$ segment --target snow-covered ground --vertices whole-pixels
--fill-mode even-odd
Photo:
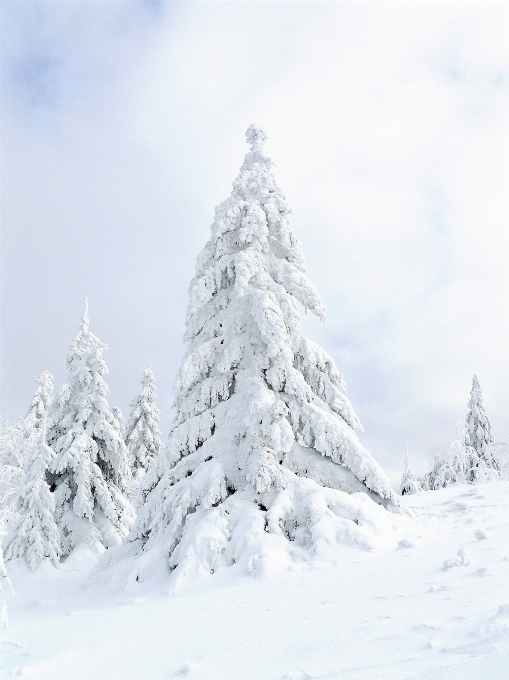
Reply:
[[[22,564],[11,562],[8,566],[15,595],[6,594],[11,627],[3,633],[2,678],[24,677],[42,680],[167,680],[184,676],[194,680],[267,680],[317,678],[419,680],[506,680],[509,676],[509,481],[483,485],[454,487],[402,498],[402,505],[414,515],[400,520],[391,544],[376,554],[345,546],[335,562],[304,562],[269,572],[256,566],[252,574],[240,573],[238,566],[221,570],[213,575],[188,581],[178,593],[162,594],[162,581],[156,579],[125,590],[108,582],[82,587],[98,556],[90,551],[77,551],[58,569],[44,563],[33,574]]]

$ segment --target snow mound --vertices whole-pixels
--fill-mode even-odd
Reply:
[[[260,579],[270,578],[291,568],[294,563],[327,560],[343,560],[346,551],[353,549],[371,552],[394,548],[408,530],[409,519],[405,513],[391,513],[375,502],[364,492],[347,493],[338,489],[324,488],[314,481],[286,471],[284,488],[274,493],[269,510],[260,504],[260,499],[253,490],[245,489],[228,496],[219,506],[212,503],[206,508],[204,502],[187,516],[185,534],[176,540],[181,530],[178,522],[166,527],[163,544],[160,536],[143,544],[142,539],[106,550],[89,580],[89,585],[107,582],[122,589],[128,589],[151,579],[165,583],[169,590],[178,590],[186,580],[215,573],[220,570],[235,565],[235,573],[252,574]],[[168,546],[176,545],[169,558]]]

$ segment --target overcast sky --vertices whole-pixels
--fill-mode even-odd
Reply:
[[[164,434],[169,427],[173,380],[181,358],[187,291],[198,252],[207,239],[215,205],[227,197],[247,149],[243,133],[252,122],[265,127],[277,179],[294,211],[293,227],[307,257],[309,273],[329,311],[325,327],[308,316],[303,320],[307,335],[328,349],[345,375],[351,401],[364,425],[363,441],[396,482],[402,470],[406,443],[419,473],[426,471],[431,456],[455,437],[454,422],[464,414],[474,373],[478,374],[496,437],[509,437],[509,2],[237,2],[61,1],[25,2],[2,0],[2,415],[13,420],[28,407],[38,375],[46,369],[54,374],[57,389],[65,379],[65,358],[88,295],[92,331],[107,344],[111,403],[120,406],[127,417],[129,403],[139,390],[143,369],[151,363],[157,381]]]

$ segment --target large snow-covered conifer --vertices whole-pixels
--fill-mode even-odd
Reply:
[[[315,287],[307,277],[301,247],[289,225],[290,209],[270,170],[272,163],[264,151],[265,133],[253,124],[246,133],[250,147],[229,198],[216,208],[211,237],[197,260],[196,273],[190,285],[185,340],[189,344],[175,382],[175,417],[166,449],[154,461],[142,481],[145,502],[131,533],[131,540],[141,539],[145,552],[153,548],[184,574],[201,569],[212,571],[219,565],[245,560],[253,567],[254,553],[264,554],[263,545],[278,538],[290,551],[299,547],[319,549],[344,541],[366,545],[373,518],[387,511],[372,501],[387,505],[397,502],[386,476],[353,431],[361,426],[347,397],[342,375],[325,351],[302,335],[297,303],[323,320],[326,312]]]
[[[56,455],[49,467],[49,480],[55,495],[56,519],[61,535],[62,551],[65,556],[81,542],[92,544],[97,541],[108,547],[119,544],[127,534],[133,518],[133,510],[126,497],[130,493],[132,480],[128,465],[125,445],[120,432],[120,425],[110,410],[106,397],[109,391],[103,377],[107,369],[102,353],[106,347],[89,330],[88,303],[78,333],[70,347],[67,359],[68,381],[60,390],[49,414],[47,441]]]
[[[17,497],[19,509],[19,519],[11,529],[5,541],[5,560],[13,559],[25,556],[30,568],[34,569],[44,558],[49,558],[54,564],[58,563],[61,553],[59,532],[54,520],[55,506],[54,497],[46,481],[46,475],[51,461],[55,455],[49,446],[45,443],[46,429],[44,422],[39,426],[39,436],[32,444],[26,468],[26,473]]]
[[[160,412],[156,403],[157,396],[154,375],[150,366],[144,372],[142,382],[142,392],[130,403],[131,411],[125,434],[125,438],[129,462],[134,477],[139,481],[151,462],[160,452],[162,448],[161,433],[158,427]]]

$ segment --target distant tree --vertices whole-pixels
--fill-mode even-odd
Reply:
[[[31,430],[40,428],[45,418],[52,401],[53,389],[53,377],[49,372],[45,371],[40,378],[36,380],[37,386],[36,390],[27,414],[25,418],[25,421],[28,437]]]
[[[456,469],[451,464],[438,454],[434,458],[431,471],[424,476],[420,481],[422,488],[426,490],[435,490],[446,487],[458,481],[458,474]]]
[[[492,454],[496,461],[498,468],[497,476],[501,479],[509,479],[509,440],[501,440],[495,439],[492,446]]]
[[[121,437],[125,442],[125,427],[124,418],[121,409],[117,406],[112,406],[112,413],[114,417],[115,417],[119,424],[119,432]]]
[[[78,333],[70,347],[67,359],[68,381],[60,390],[49,414],[47,440],[56,455],[49,465],[49,481],[54,492],[56,507],[55,517],[61,534],[63,556],[83,541],[90,544],[98,541],[107,547],[119,544],[127,534],[133,518],[133,508],[127,499],[132,481],[120,424],[109,408],[106,396],[109,391],[103,377],[108,372],[102,353],[106,347],[89,330],[88,303]]]
[[[229,198],[217,207],[210,239],[198,257],[195,276],[191,284],[185,336],[188,346],[175,382],[175,417],[166,449],[155,459],[141,482],[145,502],[130,536],[142,539],[145,551],[153,547],[183,573],[195,569],[213,570],[216,565],[238,561],[255,544],[280,536],[306,546],[329,545],[322,532],[333,526],[330,541],[336,542],[348,532],[351,541],[362,541],[358,505],[366,501],[374,514],[380,510],[364,494],[362,502],[348,493],[362,491],[383,504],[398,503],[386,476],[353,431],[361,425],[345,393],[345,383],[332,358],[320,347],[302,336],[297,303],[323,320],[326,312],[317,291],[306,275],[302,249],[289,224],[290,209],[272,174],[271,161],[264,151],[265,132],[255,125],[245,133],[251,146]]]
[[[125,434],[125,438],[130,466],[133,476],[139,481],[148,468],[151,462],[160,452],[162,448],[161,433],[158,427],[160,412],[156,403],[157,396],[154,376],[150,366],[144,372],[142,382],[142,392],[130,403],[131,411]]]
[[[23,478],[27,454],[30,442],[25,436],[26,431],[24,419],[20,417],[14,425],[4,424],[0,430],[0,503],[2,510],[0,514],[0,538],[5,535],[17,518],[18,512],[16,497]]]
[[[53,387],[53,378],[50,373],[45,372],[36,380],[37,386],[35,393],[25,418],[20,417],[13,427],[5,423],[0,430],[0,502],[2,506],[0,525],[0,536],[5,534],[18,517],[18,507],[16,499],[25,471],[26,460],[32,446],[39,439],[40,429],[51,403]]]
[[[465,419],[465,451],[466,467],[465,474],[467,483],[482,479],[486,476],[486,469],[499,472],[499,465],[493,454],[493,437],[490,423],[483,407],[482,391],[476,375],[473,375],[472,387],[468,404],[468,409]]]
[[[400,495],[410,494],[414,494],[418,493],[423,490],[419,479],[411,467],[408,452],[407,452],[405,460],[405,469],[401,480],[400,489]]]
[[[3,555],[3,551],[0,545],[0,628],[4,629],[8,628],[8,617],[7,610],[5,602],[4,590],[3,586],[4,582],[12,588],[8,575],[4,562]]]
[[[474,374],[468,408],[464,420],[456,422],[457,437],[448,450],[436,455],[433,462],[432,470],[420,480],[422,486],[431,490],[442,488],[456,482],[467,484],[492,481],[498,478],[500,471],[500,461],[506,446],[501,442],[496,442],[493,437],[490,423],[487,417],[482,404],[482,392],[477,378]]]
[[[30,568],[35,569],[43,559],[49,558],[54,564],[58,563],[61,553],[59,532],[54,520],[55,506],[54,497],[46,481],[46,474],[51,461],[55,455],[49,446],[45,443],[46,433],[46,428],[43,421],[39,428],[39,435],[36,441],[32,444],[27,464],[26,473],[17,497],[17,501],[19,508],[18,519],[10,531],[5,541],[5,560],[25,557]]]

